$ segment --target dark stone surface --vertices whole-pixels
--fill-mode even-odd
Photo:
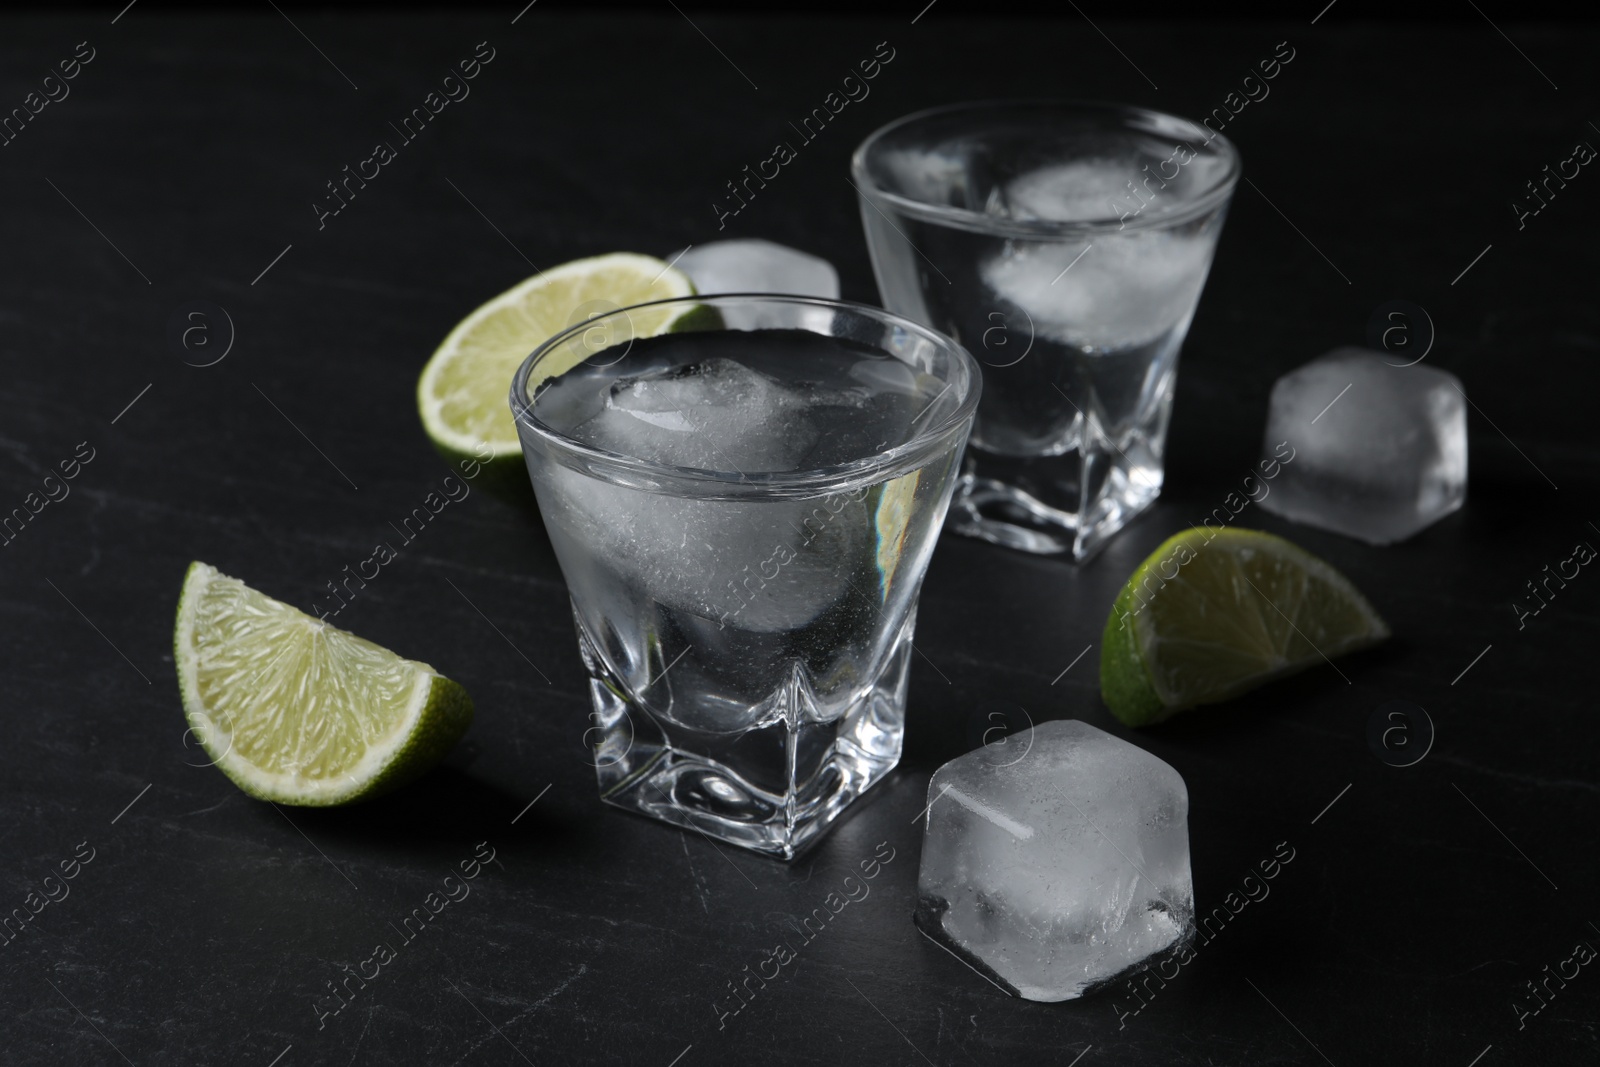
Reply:
[[[0,749],[0,908],[9,913],[74,849],[94,857],[0,954],[1,1060],[19,1064],[602,1063],[1133,1064],[1595,1063],[1600,974],[1586,966],[1520,1026],[1515,1005],[1583,939],[1597,946],[1594,668],[1600,579],[1587,568],[1521,629],[1512,602],[1581,540],[1600,545],[1595,417],[1597,177],[1588,166],[1519,230],[1512,200],[1581,140],[1594,144],[1593,31],[1460,22],[1445,28],[1342,23],[1339,9],[1286,26],[1098,23],[1117,47],[1081,19],[987,22],[944,12],[869,21],[695,16],[594,17],[513,7],[493,15],[373,18],[264,13],[225,18],[128,10],[8,21],[0,41],[0,109],[10,110],[86,39],[95,57],[0,153],[1,488],[9,511],[86,440],[94,460],[0,552],[6,733]],[[1046,94],[1122,99],[1195,115],[1214,107],[1286,38],[1296,57],[1228,126],[1247,168],[1185,355],[1162,502],[1086,568],[947,538],[924,593],[903,767],[805,860],[788,868],[601,807],[582,743],[587,703],[562,583],[535,515],[480,492],[450,507],[340,616],[339,623],[452,674],[476,696],[479,718],[450,765],[392,799],[346,810],[281,812],[246,798],[186,746],[169,642],[183,568],[196,557],[304,607],[448,473],[417,426],[413,382],[433,346],[468,309],[539,267],[617,248],[659,253],[714,237],[718,196],[885,39],[895,60],[728,228],[822,253],[839,265],[847,298],[875,299],[845,165],[852,146],[879,123],[921,106],[975,96]],[[1460,374],[1473,398],[1468,506],[1408,543],[1381,551],[1246,510],[1236,523],[1286,533],[1352,575],[1395,627],[1389,646],[1135,736],[1187,778],[1198,903],[1210,912],[1284,841],[1296,858],[1145,1006],[1123,990],[1060,1006],[1008,1000],[912,928],[922,794],[931,769],[969,746],[972,716],[994,699],[1118,731],[1096,695],[1097,640],[1115,589],[1160,539],[1218,507],[1253,462],[1274,376],[1337,344],[1360,343],[1374,308],[1396,298],[1425,306],[1439,334],[1428,361]],[[438,118],[320,231],[311,203],[485,39],[496,57]],[[776,921],[813,910],[883,841],[894,860],[753,1002],[718,1022],[732,981],[763,960]],[[1438,735],[1425,760],[1395,769],[1368,749],[1369,718],[1395,699],[1426,707]],[[196,299],[226,308],[238,336],[221,363],[189,367],[167,341],[169,318]],[[393,930],[483,840],[496,858],[413,944]],[[385,941],[395,960],[319,1031],[313,999]]]

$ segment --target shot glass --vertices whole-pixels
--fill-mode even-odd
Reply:
[[[603,801],[773,856],[791,859],[819,837],[850,803],[896,765],[902,746],[911,640],[922,579],[947,510],[981,388],[978,367],[960,345],[930,329],[879,309],[813,298],[744,294],[659,301],[601,315],[549,339],[525,361],[514,378],[510,398],[535,496],[569,590],[593,705],[588,731]]]
[[[1021,101],[960,104],[912,114],[877,130],[858,147],[851,163],[871,260],[885,307],[952,336],[980,360],[985,384],[966,462],[949,516],[955,531],[1023,550],[1087,559],[1159,496],[1178,356],[1205,281],[1241,165],[1228,139],[1183,119],[1133,107],[1069,102]]]

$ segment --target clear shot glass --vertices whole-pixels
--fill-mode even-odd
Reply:
[[[852,164],[867,244],[885,307],[954,337],[982,362],[983,396],[950,517],[954,530],[1022,550],[1087,559],[1158,497],[1179,353],[1208,272],[1240,168],[1239,155],[1225,137],[1183,119],[1133,107],[1070,102],[1019,101],[959,104],[909,115],[876,131],[857,148]]]
[[[880,309],[804,297],[745,294],[660,301],[601,315],[549,339],[524,362],[513,380],[510,399],[535,495],[569,590],[593,705],[588,731],[603,801],[760,852],[790,860],[819,837],[850,803],[894,767],[901,753],[911,642],[921,582],[948,507],[981,389],[973,358],[950,338]]]

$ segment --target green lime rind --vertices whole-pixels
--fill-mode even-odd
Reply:
[[[1386,640],[1391,631],[1357,587],[1327,562],[1284,539],[1259,531],[1190,529],[1168,539],[1140,565],[1117,596],[1102,635],[1101,694],[1112,714],[1129,726],[1148,726],[1194,706],[1226,702],[1266,683]]]
[[[719,309],[707,304],[697,304],[683,312],[667,326],[665,333],[700,332],[720,330],[726,328],[726,322]]]
[[[1142,727],[1160,722],[1180,709],[1166,707],[1150,681],[1150,674],[1140,654],[1131,621],[1127,621],[1127,614],[1135,605],[1134,583],[1131,579],[1116,599],[1103,632],[1100,665],[1100,681],[1103,700],[1119,721],[1131,727]]]
[[[335,806],[378,797],[425,774],[462,738],[473,719],[473,703],[463,688],[424,663],[407,660],[375,644],[302,613],[196,561],[188,568],[176,615],[173,651],[188,729],[216,766],[245,793],[261,800],[297,806]]]

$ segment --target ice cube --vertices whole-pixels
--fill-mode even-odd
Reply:
[[[980,264],[982,279],[1000,300],[1024,311],[1037,336],[1085,349],[1117,349],[1149,341],[1179,326],[1192,313],[1207,275],[1214,244],[1209,239],[1166,231],[1132,230],[1076,241],[1032,241],[1020,239],[1005,242],[998,254]]]
[[[553,519],[585,543],[601,546],[611,565],[626,572],[659,603],[722,627],[767,634],[800,628],[837,601],[870,561],[875,527],[862,494],[838,493],[825,497],[751,502],[709,501],[671,494],[651,495],[560,470],[551,472],[566,502]],[[819,455],[826,461],[832,443],[852,433],[895,432],[866,381],[840,388],[818,383],[786,384],[728,357],[715,356],[619,379],[609,385],[600,411],[568,432],[586,444],[653,462],[742,475],[808,468]]]
[[[1091,158],[1029,170],[991,191],[986,210],[1020,220],[1083,221],[1129,218],[1130,227],[1085,236],[1080,239],[1008,240],[979,268],[984,281],[1000,301],[1024,312],[1038,336],[1084,349],[1116,349],[1151,341],[1179,326],[1192,313],[1208,272],[1215,241],[1210,235],[1177,229],[1140,229],[1132,221],[1148,221],[1166,209],[1184,205],[1183,174],[1165,190],[1151,190],[1139,159]]]
[[[1054,720],[1008,736],[1005,745],[987,745],[942,766],[931,779],[919,881],[918,927],[1026,999],[1055,1002],[1074,998],[1181,945],[1192,935],[1194,910],[1187,827],[1188,794],[1179,773],[1158,758],[1079,720]]]
[[[681,629],[696,626],[690,642],[703,649],[726,646],[739,655],[749,634],[778,634],[800,630],[842,600],[852,584],[866,590],[876,579],[873,498],[858,499],[847,493],[805,499],[745,502],[645,493],[634,487],[601,481],[557,465],[548,474],[560,506],[546,509],[547,523],[559,528],[558,535],[585,546],[624,580],[626,598],[604,608],[610,614],[651,612],[643,597],[677,613],[671,624]]]
[[[1396,365],[1375,352],[1349,347],[1337,349],[1278,379],[1272,390],[1262,463],[1282,463],[1277,477],[1263,483],[1269,490],[1260,505],[1280,516],[1376,544],[1394,543],[1409,537],[1461,507],[1466,494],[1467,458],[1465,394],[1454,374],[1422,365]]]
[[[666,258],[690,276],[700,294],[751,292],[779,293],[837,299],[840,293],[838,273],[826,260],[770,241],[759,239],[731,239],[692,246],[682,253]]]
[[[1129,183],[1141,177],[1138,162],[1106,159],[1079,159],[1030,171],[993,190],[985,206],[989,213],[1025,220],[1081,221],[1117,218],[1130,208],[1121,202],[1133,198]]]
[[[805,394],[787,388],[772,378],[729,358],[713,357],[700,362],[618,380],[611,385],[603,409],[573,432],[579,439],[602,448],[654,462],[695,468],[743,473],[790,470],[816,446],[820,433],[807,414],[811,404]]]
[[[1147,221],[1165,213],[1188,206],[1200,192],[1222,182],[1229,160],[1216,154],[1193,156],[1170,175],[1166,169],[1170,162],[1148,157],[1105,157],[1076,159],[1033,169],[991,189],[984,207],[987,212],[1017,219],[1065,222],[1120,219],[1125,215]]]

